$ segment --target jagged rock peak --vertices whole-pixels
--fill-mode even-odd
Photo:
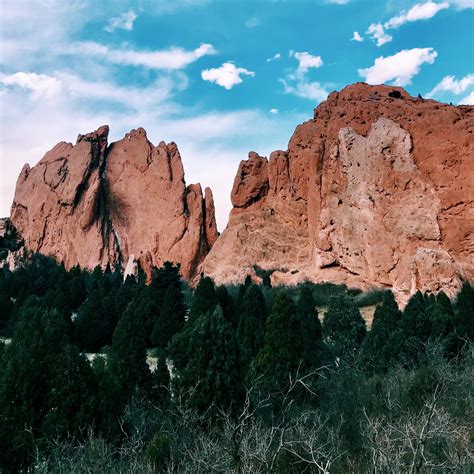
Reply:
[[[403,88],[356,83],[330,95],[315,109],[313,118],[297,127],[286,150],[273,152],[269,160],[252,152],[247,160],[240,163],[231,194],[233,207],[228,225],[203,263],[203,271],[219,283],[238,283],[249,274],[256,278],[254,266],[273,271],[273,283],[294,283],[305,280],[334,282],[367,289],[373,287],[393,288],[402,302],[417,289],[436,292],[442,289],[453,295],[462,279],[474,280],[474,107],[449,105],[410,96]]]
[[[11,211],[11,220],[24,238],[26,247],[30,250],[53,256],[68,267],[78,264],[86,268],[109,265],[133,268],[130,258],[147,270],[168,260],[180,263],[183,276],[190,279],[194,277],[199,266],[217,238],[213,199],[210,190],[203,195],[200,185],[191,185],[193,192],[192,198],[185,182],[182,161],[176,144],[162,142],[156,147],[149,141],[143,127],[130,131],[121,140],[108,145],[109,126],[103,125],[94,132],[79,136],[75,145],[61,141],[54,147],[33,167],[25,166],[19,176]]]

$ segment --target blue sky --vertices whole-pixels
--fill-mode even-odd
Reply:
[[[253,0],[139,0],[135,1],[77,0],[2,0],[0,7],[0,215],[8,215],[17,176],[25,161],[33,165],[59,140],[74,141],[78,134],[90,131],[105,123],[111,126],[110,140],[120,139],[131,128],[144,127],[154,145],[163,140],[177,142],[184,162],[187,182],[198,182],[212,188],[215,196],[219,229],[224,229],[230,207],[229,194],[239,161],[252,149],[265,156],[275,149],[284,149],[296,125],[312,116],[312,109],[330,93],[356,81],[402,85],[411,93],[455,103],[474,104],[474,0],[417,1],[405,0]]]

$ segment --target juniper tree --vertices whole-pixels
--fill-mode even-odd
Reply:
[[[239,322],[237,332],[238,339],[242,350],[242,357],[244,366],[247,366],[256,355],[263,345],[264,340],[266,316],[266,306],[263,294],[259,286],[255,285],[251,285],[246,291],[242,302]]]

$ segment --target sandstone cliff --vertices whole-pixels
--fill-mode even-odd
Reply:
[[[137,262],[147,271],[153,265],[157,266],[168,260],[180,263],[183,276],[189,279],[195,276],[199,266],[217,238],[212,192],[206,188],[204,197],[199,184],[186,186],[181,158],[176,144],[162,142],[156,147],[149,142],[143,129],[133,130],[120,141],[107,145],[109,127],[104,126],[92,133],[79,136],[76,144],[61,142],[46,154],[36,166],[25,165],[19,177],[11,210],[11,221],[23,238],[27,249],[52,256],[69,268],[77,264],[86,268],[110,265],[132,268]]]
[[[268,160],[252,152],[247,160],[240,163],[231,196],[233,206],[227,227],[205,260],[201,269],[219,283],[235,283],[254,273],[254,265],[272,271],[273,283],[293,283],[304,280],[337,282],[367,289],[371,287],[392,287],[402,302],[417,289],[435,292],[442,289],[451,294],[458,288],[461,279],[474,280],[474,107],[464,106],[457,107],[410,96],[401,88],[368,85],[359,83],[333,93],[315,110],[313,119],[297,127],[285,151],[274,151]]]

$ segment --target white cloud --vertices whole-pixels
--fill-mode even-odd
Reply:
[[[375,41],[377,46],[379,47],[391,41],[392,41],[393,37],[385,32],[384,28],[381,23],[372,23],[367,30],[366,33]]]
[[[212,45],[203,43],[197,48],[193,50],[187,50],[177,47],[173,47],[166,50],[152,51],[148,51],[128,49],[114,49],[108,46],[94,42],[80,42],[65,48],[63,52],[67,54],[82,55],[89,57],[93,56],[97,58],[101,58],[113,64],[131,66],[139,66],[151,69],[172,70],[176,70],[181,69],[203,57],[217,53]]]
[[[355,41],[360,42],[364,41],[363,37],[356,31],[353,32],[353,38],[352,36],[351,41]]]
[[[291,94],[303,98],[319,102],[325,99],[329,92],[320,83],[315,81],[313,82],[308,79],[307,75],[310,69],[322,67],[323,63],[321,56],[315,56],[307,52],[296,52],[292,50],[288,53],[290,57],[294,57],[298,62],[298,66],[283,79],[280,80],[284,87],[284,93]]]
[[[281,58],[281,54],[280,53],[276,53],[275,55],[266,59],[266,62],[271,62],[277,60]]]
[[[298,81],[294,84],[290,84],[286,81],[282,79],[281,81],[283,84],[285,93],[292,94],[302,98],[308,99],[320,102],[326,99],[329,93],[323,85],[318,82]]]
[[[470,74],[459,80],[456,80],[454,76],[446,76],[427,94],[427,98],[431,98],[442,92],[450,92],[456,95],[459,95],[463,93],[472,85],[474,85],[474,74]]]
[[[474,9],[474,0],[450,0],[450,4],[454,6],[458,9],[460,10],[465,9]]]
[[[387,21],[384,25],[385,28],[390,29],[397,28],[406,23],[421,20],[429,19],[435,16],[440,11],[450,7],[449,3],[445,2],[440,3],[436,3],[432,1],[428,1],[428,2],[416,4],[410,9],[407,12],[403,11],[401,13]]]
[[[56,95],[61,91],[61,81],[54,77],[48,75],[42,74],[19,72],[9,75],[0,75],[0,82],[5,86],[17,86],[21,88],[26,89],[32,92],[33,98],[37,99],[42,98],[50,99]]]
[[[104,30],[110,33],[114,32],[117,29],[122,29],[130,32],[133,28],[134,21],[136,20],[137,16],[133,10],[129,10],[129,11],[121,14],[117,17],[112,17],[114,18],[109,19],[107,26],[104,27]]]
[[[245,26],[248,28],[254,28],[260,25],[260,19],[256,17],[252,17],[245,22]]]
[[[201,76],[204,81],[212,82],[229,90],[236,85],[243,82],[241,75],[254,76],[255,73],[244,68],[237,67],[231,62],[225,62],[218,68],[205,69],[201,72]]]
[[[278,114],[279,110],[276,108],[272,108],[271,110],[270,108],[270,113],[274,114]]]
[[[318,68],[323,65],[323,61],[321,56],[314,56],[307,52],[300,52],[290,51],[290,57],[294,57],[298,60],[299,64],[296,73],[305,75],[310,68]]]
[[[347,4],[352,0],[326,0],[326,3],[330,4],[334,4],[341,5]]]
[[[465,97],[459,101],[459,105],[474,105],[474,91],[473,91]]]
[[[432,64],[437,56],[437,52],[430,48],[416,48],[408,50],[403,50],[391,56],[384,57],[382,56],[376,59],[374,65],[368,68],[358,70],[359,75],[365,78],[366,82],[370,84],[378,84],[385,83],[389,81],[393,81],[395,85],[404,86],[411,84],[412,77],[419,73],[421,65],[425,63]]]

